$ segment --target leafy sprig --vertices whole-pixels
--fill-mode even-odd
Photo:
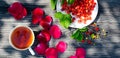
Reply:
[[[60,12],[56,12],[54,16],[55,16],[55,18],[59,19],[60,23],[64,28],[68,28],[71,23],[71,15],[69,14],[64,14]]]

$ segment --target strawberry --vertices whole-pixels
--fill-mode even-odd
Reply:
[[[40,8],[39,7],[35,8],[32,12],[32,16],[33,15],[43,16],[44,15],[44,11]]]
[[[20,2],[16,2],[14,3],[8,8],[8,12],[17,20],[19,20],[23,18],[27,15],[27,11],[25,7],[24,8]]]
[[[44,55],[46,50],[48,47],[49,46],[45,43],[42,42],[38,44],[34,49],[34,51],[40,55]]]
[[[50,29],[49,32],[50,30],[51,37],[52,35],[54,39],[56,39],[60,38],[61,34],[61,30],[60,29],[57,25],[53,25]]]
[[[41,19],[40,24],[44,29],[49,30],[49,29],[51,25],[53,20],[51,16],[47,16],[42,20]]]
[[[41,41],[45,42],[49,42],[51,38],[50,34],[48,30],[43,30],[40,32],[41,33],[37,35],[38,40],[41,42]]]
[[[41,8],[35,8],[32,12],[32,23],[35,24],[39,23],[43,18],[44,12]]]
[[[52,58],[57,58],[58,54],[58,53],[56,49],[52,47],[53,48],[48,48],[45,52],[45,54],[46,58],[51,58],[54,57]]]
[[[63,53],[67,48],[67,43],[63,41],[60,41],[56,46],[57,51]]]
[[[81,58],[81,57],[85,58],[86,52],[84,48],[77,48],[76,50],[76,54],[74,54],[78,57],[76,58]]]
[[[32,15],[32,23],[35,24],[39,23],[43,18],[41,17],[43,16]]]

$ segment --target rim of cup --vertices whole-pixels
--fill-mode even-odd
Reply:
[[[33,31],[30,27],[23,25],[19,25],[17,26],[10,31],[9,38],[9,42],[11,46],[17,50],[27,50],[28,49],[33,45],[35,37]],[[33,40],[31,44],[30,43],[29,47],[22,49],[15,47],[11,40],[11,37],[13,32],[16,28],[20,28],[18,27],[25,27],[30,30],[33,36]]]

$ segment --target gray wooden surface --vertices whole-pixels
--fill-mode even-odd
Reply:
[[[52,24],[58,24],[61,28],[63,33],[63,34],[62,38],[58,40],[54,40],[52,39],[49,44],[51,46],[49,47],[54,47],[57,42],[61,40],[62,40],[68,43],[68,48],[66,52],[62,54],[59,54],[59,58],[67,58],[71,55],[73,55],[76,47],[83,47],[85,48],[87,53],[86,58],[120,58],[120,26],[120,0],[98,0],[99,6],[99,12],[97,17],[95,21],[102,27],[108,31],[108,37],[106,38],[102,38],[95,41],[97,42],[95,46],[92,45],[82,44],[73,40],[69,37],[70,33],[70,31],[61,27],[57,21],[54,18],[54,23]],[[18,25],[27,25],[31,27],[34,31],[38,32],[40,29],[38,25],[32,25],[31,22],[31,11],[36,7],[40,7],[44,9],[46,14],[47,15],[51,15],[53,18],[54,11],[50,9],[50,1],[48,0],[0,0],[0,58],[45,58],[39,55],[31,56],[28,50],[24,51],[18,51],[12,48],[9,43],[8,40],[9,34],[12,28],[13,28]],[[27,17],[26,17],[20,21],[16,21],[8,12],[7,9],[11,3],[16,2],[14,1],[19,1],[27,8],[28,12],[28,13]]]

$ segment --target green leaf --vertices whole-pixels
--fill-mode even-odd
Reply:
[[[64,28],[68,28],[71,22],[70,22],[69,18],[68,18],[65,16],[64,15],[62,19],[60,19],[60,23]]]
[[[68,28],[71,22],[71,15],[69,14],[63,14],[60,12],[56,12],[58,13],[55,13],[54,17],[60,20],[60,24],[65,28]]]
[[[60,12],[56,12],[54,15],[54,17],[58,19],[62,19],[63,18],[63,14]]]
[[[89,28],[85,27],[81,29],[78,29],[82,32],[86,32],[88,29]]]
[[[75,40],[80,41],[84,38],[83,35],[79,29],[77,29],[72,35],[71,37],[74,39],[77,39]]]
[[[67,0],[68,4],[72,4],[74,1],[75,0]]]
[[[50,0],[51,8],[52,9],[54,10],[56,7],[57,0]]]
[[[76,38],[79,42],[80,41],[83,39],[83,34],[80,32],[78,37]]]
[[[64,2],[64,0],[61,0],[61,4],[65,3]]]
[[[71,37],[74,39],[76,39],[79,35],[79,29],[75,30],[77,31],[74,31]]]

